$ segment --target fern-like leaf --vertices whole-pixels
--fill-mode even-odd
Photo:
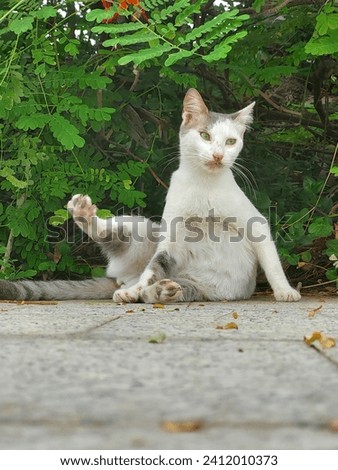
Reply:
[[[170,54],[168,58],[167,58],[165,62],[165,66],[169,67],[171,66],[180,60],[184,58],[187,58],[193,55],[194,54],[194,50],[188,51],[190,50],[181,49],[180,51]]]
[[[136,66],[147,60],[162,56],[165,53],[172,49],[173,46],[167,43],[163,44],[149,49],[141,50],[135,53],[129,54],[125,56],[120,58],[118,62],[120,66],[121,65],[125,65],[131,62],[133,62]]]
[[[240,39],[247,35],[247,31],[241,31],[243,32],[239,32],[234,35],[228,37],[223,41],[215,46],[213,50],[213,51],[203,58],[206,62],[212,62],[220,60],[225,58],[233,47],[229,44],[232,44],[236,42]]]
[[[158,39],[158,36],[150,31],[141,31],[132,35],[120,36],[113,39],[109,39],[103,42],[103,46],[108,47],[113,47],[119,44],[119,45],[123,46],[127,46],[135,44],[139,44],[147,42]]]
[[[235,16],[236,16],[239,11],[237,8],[233,10],[224,12],[208,21],[200,26],[191,30],[185,37],[180,39],[180,43],[183,44],[190,43],[200,38],[204,35],[210,32],[214,29],[222,25],[228,20],[230,20]]]
[[[202,3],[205,3],[205,0],[197,0],[195,3],[191,4],[188,1],[188,6],[179,14],[177,16],[175,20],[175,27],[179,27],[189,22],[192,15],[200,12]]]
[[[142,29],[144,29],[144,24],[142,23],[125,23],[121,24],[114,24],[95,26],[91,29],[94,33],[99,33],[97,34],[105,33],[116,34],[133,32]]]

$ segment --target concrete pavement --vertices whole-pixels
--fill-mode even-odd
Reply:
[[[338,341],[338,299],[334,297],[318,297],[310,296],[297,303],[275,303],[271,297],[256,297],[249,301],[238,302],[179,304],[156,308],[150,305],[117,305],[108,301],[58,302],[54,304],[28,304],[0,303],[0,449],[338,449],[338,346],[324,350],[317,341],[314,348],[305,344],[303,337],[319,330]],[[151,343],[148,339],[160,337],[159,333],[166,334],[163,343]],[[236,324],[239,329],[218,329],[231,322]]]

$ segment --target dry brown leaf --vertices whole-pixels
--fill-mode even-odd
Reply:
[[[125,312],[130,314],[135,312],[134,311],[133,309],[132,309],[130,309]]]
[[[162,424],[162,429],[168,432],[174,433],[187,432],[195,432],[200,430],[204,425],[203,421],[199,420],[194,420],[190,421],[164,421]]]
[[[329,425],[329,429],[333,432],[338,432],[338,419],[333,419],[335,420],[331,420],[328,425]]]
[[[234,322],[230,322],[224,325],[217,325],[216,328],[217,329],[225,330],[230,329],[238,329],[238,325]]]
[[[314,331],[310,336],[304,336],[304,340],[307,345],[312,345],[315,341],[319,342],[323,349],[328,349],[336,346],[336,342],[334,338],[330,337],[327,337],[325,334],[318,331]]]
[[[159,308],[163,309],[165,306],[163,304],[159,303],[156,303],[151,306],[154,308]]]
[[[232,316],[234,319],[238,319],[239,315],[235,310],[233,313],[232,311]]]
[[[302,261],[301,261],[297,263],[297,267],[300,268],[304,267],[307,263]]]
[[[308,316],[310,317],[314,317],[318,311],[320,311],[322,309],[323,305],[320,305],[320,306],[309,311],[308,312]]]

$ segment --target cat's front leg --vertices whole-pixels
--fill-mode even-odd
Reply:
[[[73,196],[71,200],[67,203],[67,208],[69,212],[72,216],[74,221],[80,229],[90,236],[89,237],[96,241],[100,241],[100,234],[104,233],[106,228],[106,221],[96,216],[97,209],[96,205],[92,204],[91,198],[87,195],[82,195],[78,194]]]
[[[272,240],[272,236],[266,222],[260,229],[256,229],[256,233],[251,233],[252,239],[252,245],[256,253],[259,262],[264,271],[268,281],[273,289],[274,296],[277,301],[299,301],[301,297],[300,293],[295,289],[291,287],[286,277],[282,267],[274,241]]]

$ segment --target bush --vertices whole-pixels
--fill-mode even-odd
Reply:
[[[247,136],[242,158],[246,164],[237,168],[239,181],[261,211],[270,217],[281,255],[292,279],[310,285],[321,283],[332,287],[337,280],[338,241],[334,221],[337,216],[336,194],[338,117],[337,100],[338,9],[331,3],[314,2],[272,6],[269,1],[236,2],[236,8],[227,9],[210,1],[154,0],[115,2],[107,12],[99,3],[63,1],[56,6],[48,6],[37,0],[13,2],[5,0],[0,13],[0,99],[1,167],[0,250],[3,255],[1,277],[14,279],[38,275],[46,279],[58,276],[99,274],[102,261],[79,250],[82,241],[78,238],[71,244],[64,235],[69,224],[65,204],[73,193],[86,193],[105,210],[100,215],[107,216],[120,210],[140,208],[147,215],[160,215],[170,174],[177,163],[178,129],[182,99],[188,86],[198,87],[212,110],[224,112],[236,110],[252,99],[257,100],[254,128]]]

